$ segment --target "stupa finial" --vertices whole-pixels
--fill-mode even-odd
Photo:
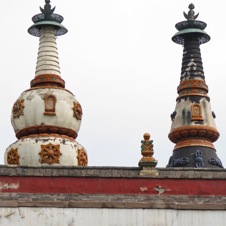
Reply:
[[[188,20],[195,20],[199,15],[199,13],[195,15],[195,13],[193,9],[195,8],[194,4],[192,3],[190,4],[189,4],[188,8],[191,9],[187,12],[189,13],[187,15],[184,11],[183,14],[184,12],[184,17]]]
[[[41,29],[46,26],[53,27],[55,31],[55,35],[57,36],[64,35],[66,32],[67,34],[67,29],[61,24],[64,18],[61,15],[54,13],[56,7],[52,8],[51,3],[50,5],[50,0],[45,0],[45,4],[46,3],[43,8],[39,6],[41,13],[38,14],[32,17],[32,21],[35,23],[28,29],[28,33],[34,36],[40,37],[41,35]]]
[[[45,4],[46,3],[44,7],[44,9],[40,7],[41,12],[45,15],[45,19],[50,19],[51,17],[51,16],[55,10],[55,7],[51,9],[50,0],[45,0]]]
[[[145,133],[143,136],[144,140],[141,141],[142,145],[141,146],[141,152],[142,156],[143,156],[139,162],[139,165],[141,169],[139,175],[144,176],[159,176],[159,174],[157,170],[155,168],[158,162],[153,156],[154,152],[153,147],[153,140],[150,140],[150,135],[149,133]]]

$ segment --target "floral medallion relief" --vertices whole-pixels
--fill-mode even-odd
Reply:
[[[73,117],[74,117],[79,120],[83,119],[82,118],[82,114],[83,114],[82,108],[80,104],[81,103],[76,102],[73,102],[74,105],[72,109],[73,109]]]
[[[14,103],[12,111],[13,116],[14,120],[15,118],[19,118],[20,116],[24,114],[24,106],[25,108],[24,103],[24,99],[19,99],[21,100],[18,100]]]
[[[88,159],[86,151],[82,148],[79,148],[78,151],[77,159],[78,161],[78,166],[87,166],[88,164]]]
[[[19,165],[19,159],[20,157],[18,153],[18,149],[16,148],[17,149],[12,149],[8,152],[7,157],[7,163],[10,165]]]
[[[46,163],[50,165],[55,163],[59,163],[59,159],[62,154],[61,155],[60,149],[60,145],[55,145],[50,143],[46,145],[41,145],[41,150],[39,154],[41,157],[41,163]]]

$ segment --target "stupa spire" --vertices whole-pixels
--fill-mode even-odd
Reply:
[[[24,165],[35,166],[50,165],[73,166],[86,166],[88,162],[87,154],[84,148],[75,140],[78,134],[80,128],[82,117],[82,107],[71,92],[65,89],[65,84],[60,75],[60,71],[58,53],[56,41],[56,36],[65,34],[68,30],[61,24],[63,17],[54,13],[55,9],[51,7],[50,0],[45,0],[45,4],[43,8],[40,7],[41,13],[33,16],[32,20],[34,23],[28,30],[29,34],[40,37],[38,54],[35,77],[31,82],[31,86],[29,90],[24,91],[14,104],[12,112],[11,120],[16,136],[18,140],[7,148],[5,155],[5,164],[10,165]]]
[[[171,115],[172,123],[169,138],[172,142],[176,144],[174,148],[172,157],[170,159],[168,166],[173,167],[209,167],[213,168],[222,166],[221,162],[217,156],[215,148],[213,144],[219,137],[219,133],[216,128],[215,119],[215,114],[211,111],[210,99],[208,96],[208,86],[206,85],[200,48],[200,45],[209,41],[210,37],[204,30],[207,26],[205,22],[196,20],[199,14],[195,14],[194,9],[194,5],[190,3],[188,14],[184,13],[184,17],[188,20],[177,23],[176,27],[178,31],[172,38],[175,43],[183,45],[184,50],[183,55],[181,72],[180,83],[177,89],[178,94],[175,111]]]
[[[56,36],[64,35],[68,30],[61,24],[63,20],[62,16],[54,13],[55,9],[50,6],[50,0],[45,0],[45,6],[40,8],[41,13],[36,15],[31,18],[34,23],[28,30],[28,34],[39,37],[39,48],[36,66],[35,79],[31,81],[31,87],[44,86],[50,86],[50,85],[63,87],[64,89],[65,85],[64,80],[60,76],[61,74],[59,62],[58,52],[56,40]]]

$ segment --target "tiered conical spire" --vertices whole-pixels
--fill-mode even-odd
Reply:
[[[29,34],[35,36],[40,37],[38,55],[37,62],[36,66],[35,79],[31,81],[31,87],[44,86],[49,85],[53,86],[65,87],[65,83],[60,76],[61,75],[59,63],[58,52],[56,40],[56,36],[64,35],[68,30],[62,25],[63,17],[59,15],[54,13],[55,7],[51,9],[50,1],[46,0],[46,5],[45,3],[44,9],[40,7],[42,13],[35,15],[31,20],[35,23],[28,30]]]
[[[39,7],[42,13],[35,15],[32,19],[34,23],[28,30],[29,33],[40,38],[38,55],[36,68],[35,77],[31,82],[31,86],[29,90],[24,91],[15,103],[13,107],[11,121],[18,140],[7,148],[5,155],[5,164],[10,165],[32,165],[36,166],[47,165],[67,165],[72,166],[83,165],[87,165],[87,155],[85,149],[75,140],[81,124],[82,114],[82,110],[81,106],[70,91],[64,89],[65,83],[60,74],[60,70],[57,46],[56,41],[56,36],[65,34],[68,30],[61,24],[63,17],[54,13],[55,7],[51,8],[50,0],[45,0],[45,4],[44,8]]]
[[[199,46],[209,41],[210,37],[204,30],[206,26],[206,23],[196,20],[199,14],[195,15],[194,9],[194,5],[190,3],[188,14],[184,13],[184,15],[187,20],[176,24],[178,31],[173,37],[172,40],[176,43],[184,46],[180,83],[177,90],[179,95],[177,101],[175,110],[171,115],[172,123],[171,130],[169,134],[169,139],[176,144],[171,158],[170,158],[168,166],[173,167],[209,167],[213,168],[222,166],[221,162],[217,156],[215,148],[213,144],[219,137],[219,133],[216,128],[215,121],[215,114],[212,112],[210,104],[210,99],[207,95],[208,91],[208,86],[206,85],[200,49]]]

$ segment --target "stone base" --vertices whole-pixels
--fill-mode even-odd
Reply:
[[[171,156],[168,164],[167,167],[183,167],[204,168],[223,168],[222,164],[216,153],[216,150],[208,147],[196,146],[187,146],[189,147],[185,147],[177,149],[173,151],[173,155]]]
[[[157,177],[158,175],[159,177],[159,173],[155,168],[151,167],[142,167],[144,168],[140,171],[139,175],[144,176],[148,176],[146,175],[151,176]]]

